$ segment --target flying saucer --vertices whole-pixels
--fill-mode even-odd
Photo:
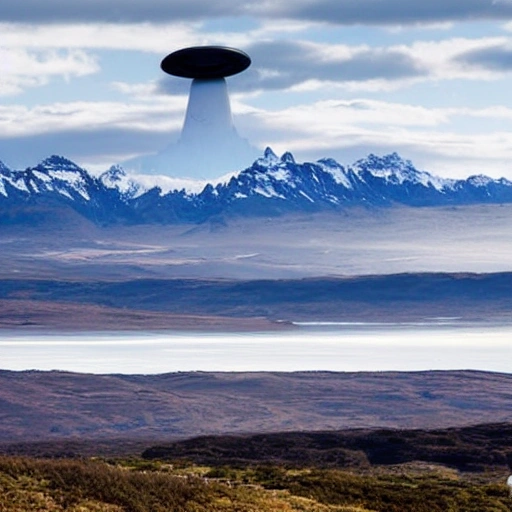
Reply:
[[[163,59],[161,63],[161,69],[165,72],[172,75],[185,78],[212,79],[222,78],[234,75],[243,71],[249,67],[251,63],[251,59],[247,54],[240,50],[228,47],[214,46],[199,46],[186,48],[173,52]]]
[[[241,50],[222,46],[196,46],[178,50],[166,56],[161,62],[160,66],[163,72],[178,77],[191,79],[189,96],[184,120],[179,138],[157,154],[139,156],[127,162],[128,168],[139,171],[205,180],[215,179],[222,175],[245,168],[260,155],[260,151],[239,135],[234,125],[231,109],[226,78],[246,70],[251,64],[251,58]]]

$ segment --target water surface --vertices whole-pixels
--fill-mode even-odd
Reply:
[[[512,325],[461,325],[446,318],[433,324],[312,324],[299,326],[296,331],[256,333],[126,332],[104,333],[24,333],[3,331],[0,335],[0,368],[11,370],[62,370],[93,373],[159,373],[183,371],[297,371],[301,370],[356,371],[408,371],[423,370],[472,369],[512,373]]]

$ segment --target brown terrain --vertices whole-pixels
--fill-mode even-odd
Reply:
[[[3,263],[0,273],[0,328],[18,331],[166,329],[242,330],[291,329],[292,321],[416,321],[448,316],[469,322],[512,322],[512,274],[509,263],[511,206],[500,210],[503,219],[496,223],[496,210],[482,207],[470,210],[444,209],[368,212],[360,216],[239,220],[194,226],[147,226],[99,228],[82,221],[71,227],[57,219],[47,232],[39,226],[19,232],[15,227],[3,226],[0,235]],[[163,452],[145,452],[147,457],[184,457],[198,461],[254,462],[253,455],[269,455],[255,462],[293,462],[293,454],[329,466],[330,458],[351,463],[406,463],[417,459],[459,467],[470,464],[480,468],[509,464],[512,411],[512,374],[466,371],[336,373],[332,372],[175,373],[158,375],[95,375],[60,372],[0,370],[0,452],[46,455],[142,453],[149,446],[163,447]],[[204,438],[189,445],[172,443],[197,436],[237,434],[226,441]],[[472,429],[432,433],[432,429],[460,429],[465,426]],[[328,432],[334,432],[336,448],[332,451]],[[270,439],[250,436],[280,432]],[[359,428],[345,437],[339,431]],[[370,436],[367,431],[386,429]],[[475,425],[492,424],[481,430]]]
[[[0,339],[2,329],[16,329],[20,332],[30,333],[31,331],[43,329],[57,332],[63,330],[89,331],[91,330],[120,331],[148,329],[157,330],[231,331],[257,331],[285,329],[288,325],[270,321],[264,318],[253,317],[247,318],[238,318],[209,315],[175,314],[164,312],[122,308],[115,308],[99,305],[57,301],[43,301],[14,299],[8,300],[0,300]]]
[[[423,463],[426,470],[429,464],[443,465],[462,471],[484,471],[512,469],[512,422],[428,430],[422,429],[407,430],[401,429],[352,429],[341,431],[296,432],[244,435],[204,436],[150,447],[142,453],[145,459],[190,460],[197,464],[216,466],[243,466],[259,464],[291,465],[296,467],[351,468],[367,469],[373,466],[410,464],[409,470]]]
[[[99,443],[114,439],[162,441],[208,434],[246,433],[291,431],[337,430],[349,428],[440,428],[498,422],[512,422],[512,375],[471,371],[454,371],[358,373],[314,372],[279,373],[273,372],[238,373],[208,373],[200,372],[153,375],[97,375],[56,372],[27,371],[23,372],[0,371],[0,442],[5,444],[67,440],[80,443],[90,440]]]

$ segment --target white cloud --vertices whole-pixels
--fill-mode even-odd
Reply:
[[[160,53],[165,52],[167,48],[172,49],[195,44],[203,44],[200,40],[205,38],[198,33],[199,23],[181,23],[159,24],[142,23],[120,24],[94,23],[81,23],[46,25],[7,23],[0,23],[0,32],[2,36],[2,46],[17,48],[63,48],[133,50]]]
[[[264,112],[260,113],[262,122],[269,123],[286,133],[288,129],[296,131],[298,126],[303,127],[305,132],[323,134],[327,132],[336,136],[339,129],[342,135],[355,124],[374,124],[390,126],[435,126],[447,122],[451,111],[444,109],[429,109],[425,107],[365,99],[359,99],[339,101],[335,100],[320,101],[310,105],[296,106],[274,112]]]
[[[53,132],[57,133],[65,131],[87,131],[91,132],[105,127],[119,129],[127,128],[144,132],[153,133],[159,132],[164,133],[173,131],[181,127],[183,111],[183,100],[178,98],[168,98],[162,101],[149,103],[87,102],[58,103],[30,108],[23,106],[0,106],[0,138],[8,138]]]
[[[111,88],[123,94],[131,97],[132,99],[140,101],[148,101],[155,102],[157,96],[169,96],[161,94],[157,86],[157,83],[153,81],[142,83],[130,83],[115,81],[110,84]]]
[[[175,21],[164,23],[159,22],[109,23],[104,22],[43,24],[0,22],[0,29],[3,47],[24,48],[63,48],[130,50],[156,53],[160,54],[187,46],[213,44],[241,47],[247,46],[253,42],[275,37],[293,36],[306,31],[312,24],[295,21],[279,21],[273,20],[263,24],[258,23],[249,30],[237,28],[237,24],[230,30],[209,32],[203,28],[204,23],[200,21],[191,22]]]
[[[464,115],[473,117],[493,119],[512,120],[512,108],[500,105],[496,105],[478,109],[472,109],[468,108],[464,109],[460,109],[460,113]]]
[[[238,99],[232,102],[239,133],[261,148],[270,145],[278,152],[291,151],[300,159],[317,159],[323,157],[333,157],[346,164],[371,152],[382,153],[397,151],[421,167],[434,173],[451,177],[462,177],[477,173],[512,177],[509,163],[512,159],[512,109],[498,106],[479,109],[462,108],[433,108],[361,98],[341,101],[328,100],[269,111],[247,106]],[[185,106],[185,98],[160,97],[150,101],[128,103],[114,102],[78,102],[28,108],[21,106],[0,106],[0,159],[10,162],[14,151],[20,152],[24,146],[32,159],[23,165],[34,165],[36,156],[41,158],[51,153],[60,153],[89,168],[103,170],[113,164],[135,155],[162,150],[180,132]],[[490,133],[478,128],[479,122],[474,123],[476,128],[464,134],[457,130],[456,123],[471,120],[500,120],[505,123],[503,130]]]
[[[429,108],[397,103],[362,99],[348,101],[324,101],[309,105],[295,106],[271,112],[258,112],[250,114],[250,121],[243,120],[244,126],[259,126],[252,140],[260,145],[272,145],[277,152],[291,151],[301,159],[316,159],[327,156],[336,158],[342,163],[348,163],[370,152],[383,153],[397,151],[433,173],[451,177],[466,177],[471,174],[484,173],[495,177],[506,176],[512,179],[512,169],[509,163],[512,159],[512,122],[502,130],[489,133],[483,128],[479,129],[477,122],[472,129],[462,134],[457,123],[466,123],[472,118],[490,120],[512,120],[512,109],[497,107],[479,109],[463,108]]]
[[[330,0],[241,3],[194,1],[186,2],[151,0],[147,3],[106,0],[106,13],[101,13],[95,0],[62,3],[63,13],[57,9],[61,0],[34,3],[35,12],[24,12],[30,3],[22,0],[19,7],[0,5],[2,48],[0,52],[0,96],[28,91],[32,96],[23,96],[34,108],[18,105],[0,107],[0,159],[16,150],[23,156],[37,146],[39,152],[59,152],[80,162],[103,167],[137,154],[159,150],[181,129],[189,82],[165,76],[159,71],[157,57],[187,45],[222,44],[243,48],[253,57],[253,65],[244,73],[228,80],[238,133],[260,146],[271,145],[278,151],[292,150],[299,155],[334,156],[345,164],[369,151],[399,151],[433,172],[467,175],[478,168],[490,174],[510,173],[512,114],[508,106],[492,105],[493,97],[478,98],[479,109],[471,107],[470,93],[465,93],[466,107],[461,107],[450,84],[470,81],[477,95],[479,81],[494,84],[507,80],[510,37],[502,36],[478,37],[453,37],[449,29],[456,20],[508,19],[512,12],[487,0],[459,0],[405,5],[402,0],[362,0],[358,2]],[[71,86],[65,91],[69,102],[51,103],[53,91],[46,87],[42,101],[37,98],[37,86],[97,73],[96,87],[86,97],[92,101],[75,101],[92,80],[80,82],[74,99]],[[449,105],[451,100],[445,92],[454,93],[456,108],[428,108],[421,103],[433,104],[439,99],[427,93],[441,91],[438,104]],[[115,63],[121,75],[112,82],[113,73],[101,75],[101,62]],[[343,25],[356,23],[385,25],[386,30],[364,28],[364,33]],[[439,27],[437,32],[403,30],[419,23]],[[127,15],[114,20],[115,8],[126,9]],[[225,15],[240,16],[240,24],[224,19]],[[130,65],[132,55],[146,75]],[[147,11],[147,23],[133,13]],[[245,17],[249,12],[261,17],[256,20]],[[403,104],[397,90],[405,91]],[[484,34],[481,26],[473,34]],[[383,19],[374,18],[379,9]],[[464,33],[458,25],[454,33]],[[492,123],[494,132],[485,130]],[[50,17],[52,4],[56,15]]]
[[[95,58],[80,50],[29,50],[18,48],[0,48],[0,96],[16,94],[27,88],[40,86],[48,83],[52,78],[59,77],[66,79],[73,77],[82,76],[98,72],[99,67]]]
[[[21,69],[27,70],[23,76],[32,78],[18,86],[4,78],[3,91],[12,93],[24,87],[47,83],[46,75],[30,71],[41,67],[31,65],[23,55],[33,55],[46,51],[53,62],[62,62],[62,47],[64,42],[68,56],[69,73],[73,76],[98,70],[96,59],[84,51],[95,49],[151,52],[161,56],[183,46],[207,44],[224,44],[243,48],[252,56],[253,64],[248,71],[232,80],[233,91],[248,91],[273,89],[314,90],[335,87],[347,90],[387,91],[425,81],[458,79],[491,80],[501,76],[506,70],[472,65],[463,59],[463,55],[509,44],[508,37],[466,38],[455,38],[438,41],[416,41],[409,44],[398,44],[387,46],[353,45],[334,43],[315,43],[308,41],[305,31],[310,25],[298,22],[285,23],[285,31],[277,34],[278,24],[259,25],[244,32],[202,32],[201,23],[191,24],[180,23],[162,24],[90,24],[56,25],[0,24],[4,51],[19,55],[18,61]],[[161,78],[161,82],[173,93],[185,93],[187,86]]]
[[[502,73],[492,70],[487,70],[467,65],[464,61],[460,60],[461,56],[469,52],[473,52],[499,45],[505,44],[510,40],[505,37],[486,37],[484,38],[454,38],[437,41],[418,41],[409,46],[403,47],[404,51],[409,52],[416,59],[430,70],[430,78],[438,80],[462,79],[479,80],[487,80],[499,77]]]

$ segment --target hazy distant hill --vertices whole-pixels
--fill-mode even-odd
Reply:
[[[155,223],[198,222],[224,215],[255,216],[274,216],[289,212],[307,212],[334,211],[353,206],[387,206],[395,204],[414,206],[433,206],[512,202],[512,182],[502,178],[497,180],[481,175],[462,180],[444,179],[415,168],[413,164],[394,153],[381,157],[371,155],[346,167],[331,159],[323,159],[316,162],[297,163],[289,152],[279,158],[268,148],[262,156],[246,169],[219,179],[213,183],[202,183],[164,177],[128,175],[121,167],[113,167],[97,178],[64,157],[52,156],[36,166],[22,171],[10,169],[0,162],[0,224],[42,224],[55,209],[66,219],[65,209],[71,210],[99,225],[122,223],[126,224]]]
[[[124,328],[144,329],[172,327],[174,321],[177,326],[192,328],[201,324],[229,328],[229,318],[233,328],[251,327],[247,319],[260,319],[253,327],[267,328],[273,326],[260,320],[264,318],[274,322],[315,321],[382,322],[423,321],[440,317],[454,318],[463,321],[512,321],[512,272],[491,274],[438,273],[361,276],[346,278],[323,278],[267,280],[189,279],[84,280],[0,279],[0,327],[74,327],[87,329],[87,325],[94,325],[96,329],[120,329]]]

